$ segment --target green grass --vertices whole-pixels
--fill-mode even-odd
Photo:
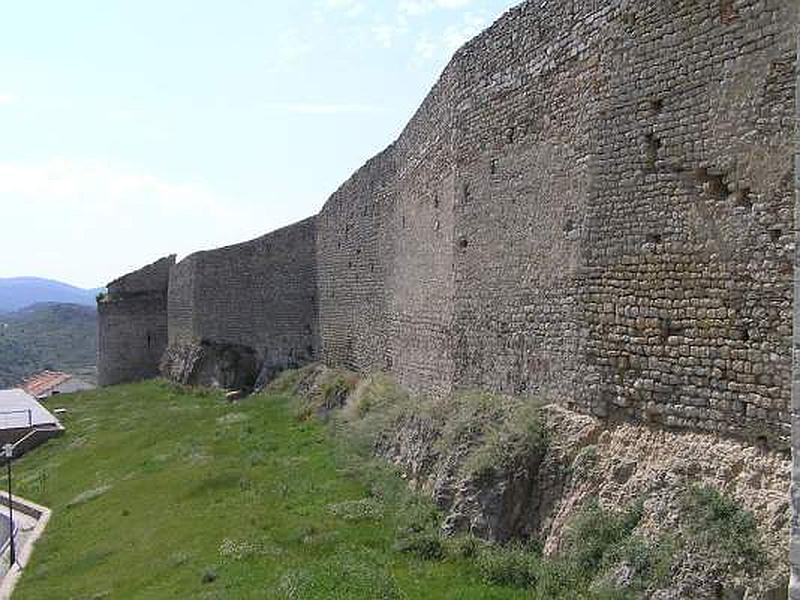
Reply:
[[[753,573],[766,564],[766,556],[760,544],[754,515],[744,509],[732,498],[711,487],[698,485],[688,489],[684,499],[684,510],[689,516],[689,533],[724,561],[738,565],[740,569]]]
[[[378,599],[382,598],[507,599],[528,597],[526,589],[486,583],[469,552],[447,552],[434,534],[439,516],[429,501],[411,494],[394,472],[345,453],[321,423],[314,419],[297,421],[286,395],[255,396],[235,405],[226,404],[217,393],[187,392],[157,381],[56,398],[51,404],[68,408],[63,420],[68,433],[20,459],[15,466],[16,492],[53,509],[53,516],[14,595],[16,599],[125,598],[219,598]]]

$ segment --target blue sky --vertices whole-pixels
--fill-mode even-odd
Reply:
[[[317,212],[330,194],[364,162],[395,139],[435,81],[455,49],[518,2],[498,0],[309,0],[305,2],[240,0],[29,0],[4,3],[0,38],[0,277],[31,275],[55,278],[90,288],[171,252],[179,255],[249,239]]]

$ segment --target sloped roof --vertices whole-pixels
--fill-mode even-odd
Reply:
[[[26,392],[35,397],[39,397],[47,395],[58,386],[72,378],[72,375],[61,372],[47,370],[32,376],[25,380],[21,386]]]
[[[59,421],[32,396],[22,389],[12,389],[10,390],[0,390],[0,429],[17,428],[25,428],[30,426],[53,425],[58,425]]]

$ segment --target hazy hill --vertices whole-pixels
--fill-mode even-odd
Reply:
[[[74,304],[45,303],[36,305],[14,312],[0,314],[0,389],[19,384],[21,380],[31,374],[44,369],[53,369],[91,375],[96,364],[96,308]]]
[[[0,312],[13,311],[38,303],[48,302],[94,306],[98,289],[87,290],[57,281],[32,277],[19,277],[17,278],[0,278]]]

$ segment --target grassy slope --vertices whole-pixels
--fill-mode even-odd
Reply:
[[[96,364],[97,323],[96,308],[69,304],[39,304],[19,311],[0,315],[0,388],[19,384],[27,376],[42,369],[56,369],[71,372]]]
[[[335,448],[323,426],[315,422],[300,423],[291,417],[286,398],[258,396],[229,407],[215,395],[182,393],[157,382],[61,397],[53,405],[69,407],[64,419],[68,434],[21,459],[15,466],[18,493],[53,508],[54,515],[14,596],[19,600],[63,598],[281,598],[359,599],[396,598],[500,599],[525,597],[524,591],[483,585],[468,563],[456,560],[426,561],[393,550],[400,506],[388,493],[380,517],[356,520],[332,514],[331,505],[369,497],[369,488],[337,459]],[[214,582],[202,583],[203,574],[214,571]]]

